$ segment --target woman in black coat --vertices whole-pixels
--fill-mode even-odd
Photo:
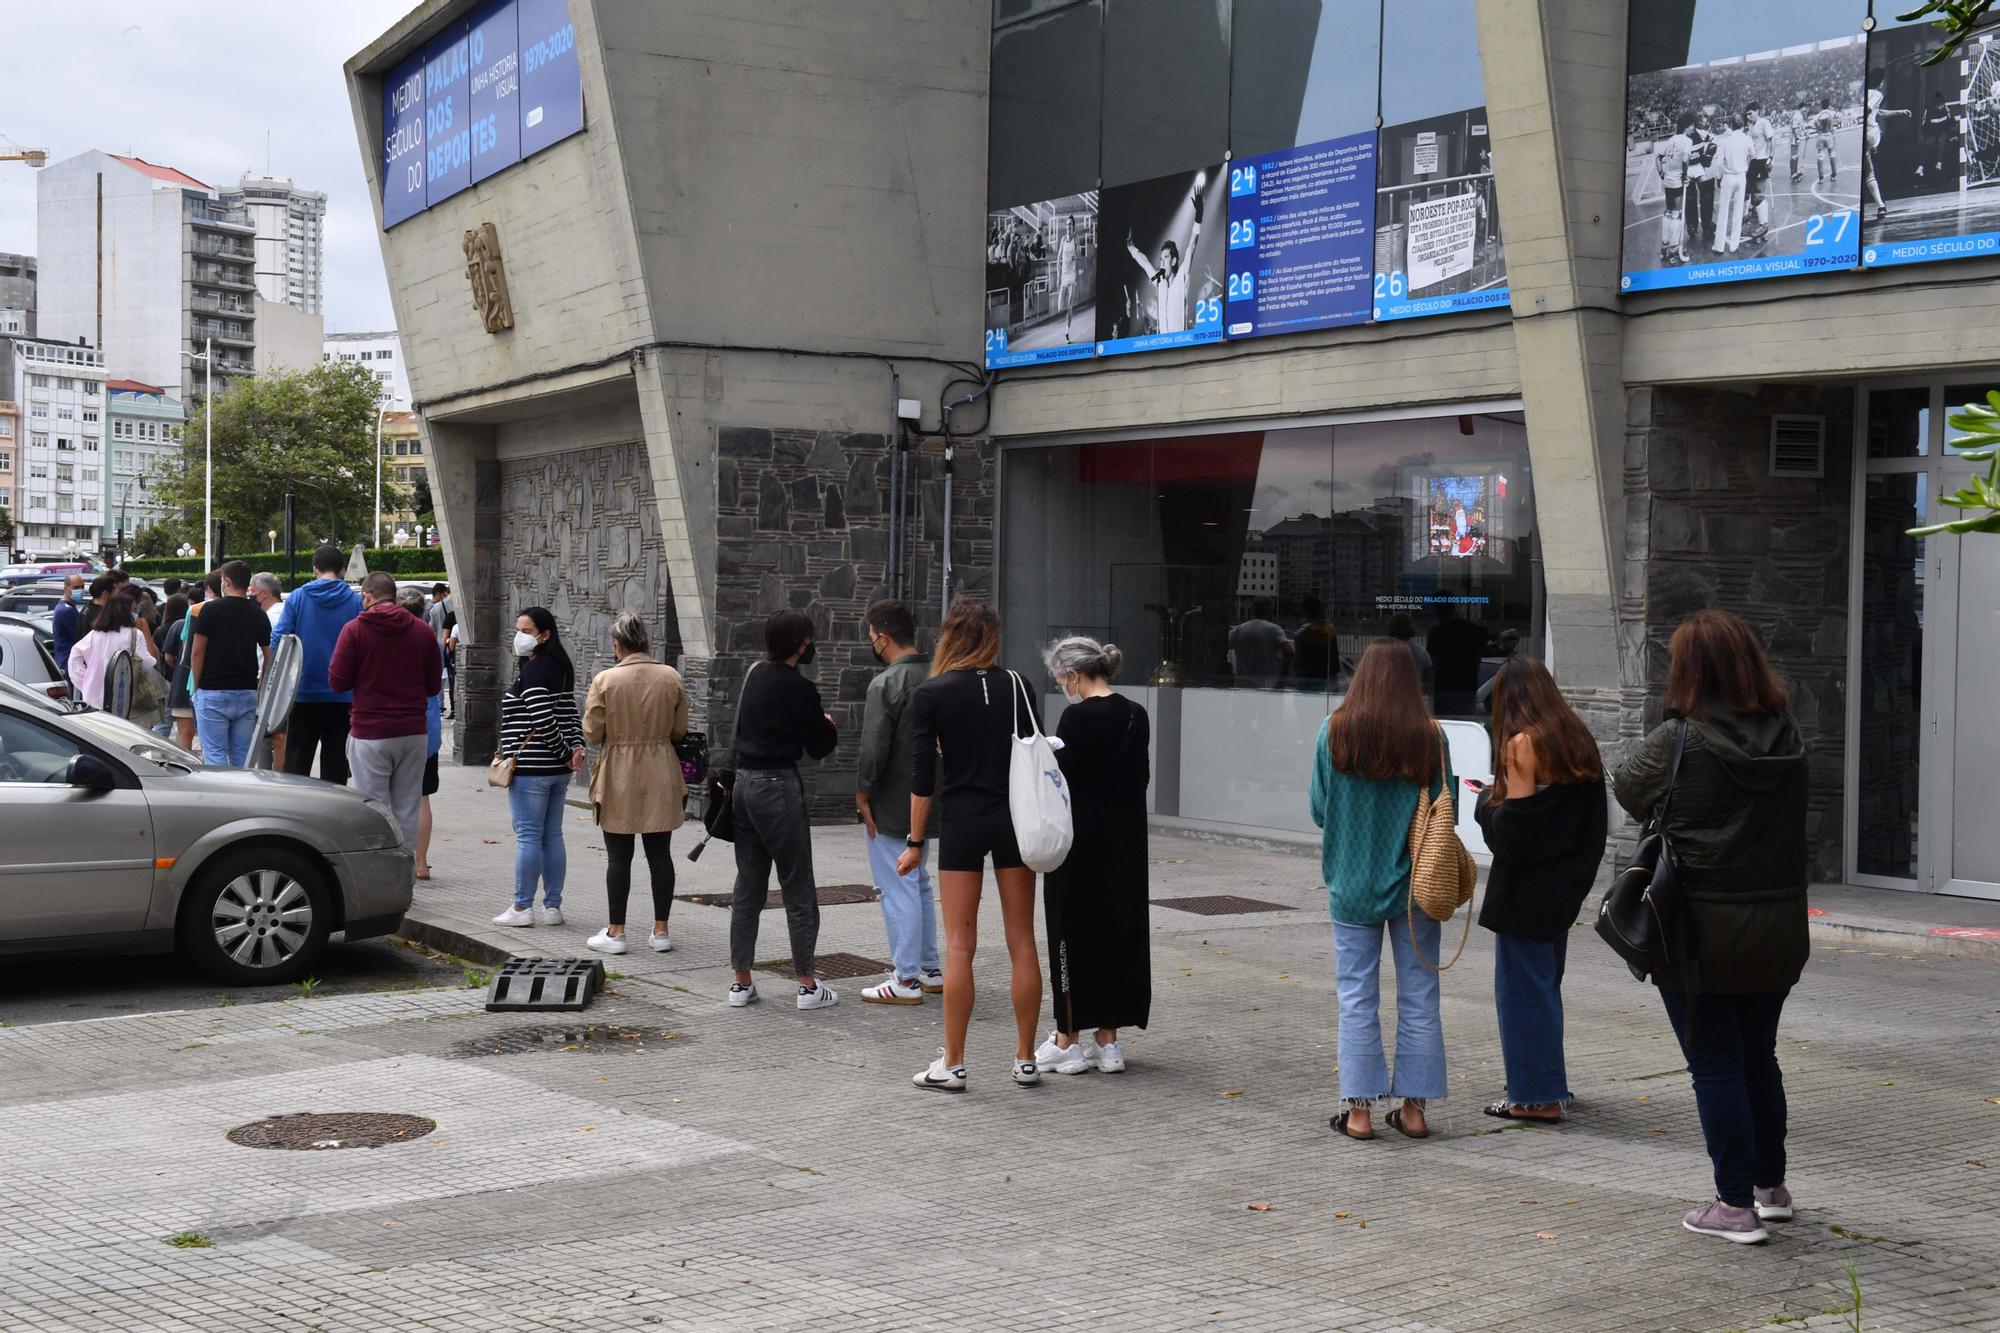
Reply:
[[[1744,1244],[1766,1240],[1765,1222],[1790,1220],[1794,1206],[1785,1185],[1786,1103],[1775,1048],[1781,1010],[1807,959],[1807,756],[1783,686],[1778,682],[1753,631],[1730,612],[1700,611],[1673,635],[1663,721],[1614,774],[1615,797],[1634,818],[1649,819],[1672,795],[1666,826],[1696,942],[1693,954],[1654,978],[1688,1062],[1717,1189],[1717,1201],[1686,1214],[1685,1228]]]
[[[1495,993],[1506,1079],[1506,1099],[1483,1108],[1487,1114],[1506,1119],[1558,1122],[1570,1097],[1564,1060],[1561,985],[1565,969],[1567,937],[1603,859],[1608,819],[1602,761],[1594,739],[1540,661],[1518,655],[1507,660],[1495,675],[1491,694],[1496,778],[1474,811],[1493,857],[1479,921],[1496,934]]]
[[[1127,1064],[1117,1030],[1147,1025],[1150,1006],[1150,972],[1146,793],[1149,781],[1149,721],[1143,706],[1113,691],[1109,682],[1123,662],[1118,647],[1076,636],[1052,644],[1043,655],[1050,676],[1071,701],[1059,719],[1057,759],[1070,786],[1074,842],[1062,866],[1044,875],[1044,896],[1055,1029],[1034,1053],[1038,1068],[1067,1074],[1124,1072]],[[1094,1040],[1081,1039],[1082,1032],[1093,1029]]]

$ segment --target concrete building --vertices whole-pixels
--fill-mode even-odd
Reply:
[[[428,470],[421,427],[416,412],[401,410],[386,412],[382,425],[382,467],[385,482],[394,484],[397,494],[409,502],[392,506],[386,498],[389,489],[386,485],[383,515],[384,533],[378,538],[379,544],[406,544],[397,534],[407,537],[414,525],[419,511],[413,507],[415,484],[421,480],[428,486]]]
[[[308,370],[321,363],[325,321],[318,312],[308,313],[290,305],[269,300],[260,294],[254,298],[257,342],[253,362],[257,374]]]
[[[460,745],[475,759],[490,745],[507,612],[540,602],[589,648],[618,608],[641,610],[685,672],[713,742],[727,744],[735,689],[772,609],[804,607],[823,630],[816,677],[845,739],[809,779],[818,813],[850,811],[852,738],[871,664],[857,622],[879,589],[902,591],[933,625],[946,594],[995,596],[1008,626],[1007,662],[1038,677],[1035,645],[1062,631],[1116,638],[1154,721],[1152,814],[1164,824],[1309,838],[1302,794],[1314,735],[1343,678],[1235,688],[1221,665],[1247,537],[1287,523],[1300,542],[1277,576],[1314,584],[1347,658],[1406,612],[1438,662],[1437,711],[1485,761],[1475,688],[1513,646],[1545,658],[1612,754],[1654,722],[1674,625],[1705,605],[1737,609],[1764,634],[1812,750],[1814,873],[1870,885],[2000,896],[2000,839],[1977,796],[2000,782],[2000,748],[1975,721],[1995,636],[2000,540],[1904,537],[1969,470],[1951,449],[1944,408],[2000,383],[2000,262],[1973,243],[1951,267],[1877,267],[1878,221],[1809,202],[1779,243],[1870,245],[1767,281],[1719,288],[1720,271],[1644,289],[1627,240],[1669,251],[1649,126],[1681,109],[1639,76],[1662,68],[1698,91],[1776,67],[1689,43],[1754,22],[1725,8],[1692,28],[1693,4],[1639,5],[1563,0],[1234,7],[1107,0],[811,5],[742,0],[725,27],[681,4],[570,0],[583,130],[401,217],[381,236],[468,647]],[[1342,325],[1261,338],[1226,334],[1207,307],[1165,319],[1183,257],[1191,303],[1222,299],[1225,166],[1356,134],[1375,152],[1374,305]],[[465,4],[427,0],[347,64],[358,142],[379,190],[384,124],[427,41],[463,30]],[[1085,333],[1057,303],[1061,258],[1034,238],[1051,221],[1107,230]],[[1797,44],[1829,106],[1860,86],[1864,0],[1828,0],[1839,35]],[[981,374],[995,330],[1078,358]],[[1178,239],[1120,269],[1141,195]],[[1853,107],[1829,133],[1854,184],[1863,130]],[[1166,350],[1113,357],[1095,345],[1198,332]],[[1145,686],[1170,641],[1186,661],[1183,682]],[[923,404],[913,432],[895,414],[898,398]],[[955,404],[947,481],[942,404]],[[1404,284],[1441,295],[1414,309]]]
[[[0,404],[0,509],[12,523],[16,491],[16,462],[21,454],[21,441],[19,435],[19,405],[13,396],[16,390],[8,374],[0,373]],[[14,354],[11,340],[0,338],[0,368],[11,370]]]
[[[225,207],[245,212],[254,228],[254,266],[257,294],[264,299],[314,316],[322,313],[324,290],[324,239],[326,194],[299,189],[289,177],[245,174],[237,187],[220,190],[219,199]]]
[[[356,361],[368,368],[382,386],[385,401],[401,409],[407,409],[411,401],[409,380],[405,369],[401,341],[395,331],[334,333],[325,336],[321,353],[321,361]]]
[[[37,335],[37,264],[34,256],[0,253],[0,336],[24,336],[32,338]]]
[[[161,387],[123,379],[110,379],[104,384],[110,461],[106,471],[105,520],[113,545],[122,550],[137,533],[168,517],[168,510],[157,501],[160,472],[180,454],[186,418],[182,403]]]
[[[17,406],[14,513],[17,546],[35,557],[56,558],[77,550],[98,551],[103,538],[105,493],[104,353],[87,346],[18,339],[6,340],[10,353],[0,387]]]
[[[246,212],[221,204],[214,189],[175,168],[93,150],[45,167],[37,176],[38,201],[40,336],[71,343],[80,337],[105,351],[119,374],[145,383],[173,386],[182,402],[200,394],[202,365],[187,359],[212,338],[218,391],[230,376],[253,373],[255,342],[253,227]]]

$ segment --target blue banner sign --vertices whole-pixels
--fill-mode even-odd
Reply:
[[[1229,239],[1225,301],[1226,334],[1232,339],[1364,323],[1370,317],[1375,183],[1375,134],[1366,132],[1229,163]]]
[[[448,28],[389,75],[384,86],[381,172],[384,228],[388,228],[584,128],[581,77],[567,0],[491,0]]]

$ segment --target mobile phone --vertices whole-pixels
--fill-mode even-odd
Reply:
[[[1468,777],[1461,779],[1465,786],[1476,792],[1484,792],[1490,784],[1478,779]]]

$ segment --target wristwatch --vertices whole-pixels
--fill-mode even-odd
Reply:
[[[921,849],[925,844],[925,839],[921,837],[912,835],[906,835],[906,845],[911,848]]]

